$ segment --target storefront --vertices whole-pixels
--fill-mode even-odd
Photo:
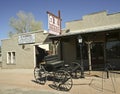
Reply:
[[[90,14],[92,15],[83,16],[83,20],[74,21],[66,23],[66,32],[58,36],[53,36],[49,38],[54,42],[59,43],[56,45],[58,45],[56,49],[58,49],[58,54],[60,54],[61,60],[62,58],[65,62],[66,63],[71,63],[71,62],[76,60],[81,62],[80,45],[79,47],[78,39],[77,39],[79,35],[81,35],[83,40],[82,52],[83,54],[82,58],[84,62],[84,69],[89,70],[93,70],[102,68],[108,63],[115,69],[120,69],[120,47],[120,20],[119,22],[120,17],[120,13],[113,14],[109,15],[105,13],[107,12],[98,12],[100,13]]]

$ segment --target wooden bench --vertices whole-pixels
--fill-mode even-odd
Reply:
[[[63,66],[64,62],[65,61],[60,60],[58,56],[59,55],[48,55],[47,57],[46,55],[44,59],[47,67],[47,69],[48,71],[53,70],[55,70]]]

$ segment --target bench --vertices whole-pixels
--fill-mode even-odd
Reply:
[[[59,59],[58,55],[47,55],[49,56],[45,56],[44,61],[45,59],[45,63],[47,67],[47,69],[48,71],[55,70],[63,66],[64,63],[65,62]]]

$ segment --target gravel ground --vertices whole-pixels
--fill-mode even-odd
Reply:
[[[35,83],[35,82],[33,74],[33,70],[31,69],[0,69],[0,94],[120,94],[120,74],[110,74],[110,78],[108,79],[101,79],[103,73],[103,75],[106,73],[98,72],[92,72],[94,73],[90,75],[92,76],[89,76],[85,74],[85,78],[83,79],[74,79],[73,82],[73,86],[71,90],[67,92],[58,91],[54,89],[49,86],[49,85],[53,82],[49,81],[44,85],[42,85]]]

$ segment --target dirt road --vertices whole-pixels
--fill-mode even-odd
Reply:
[[[117,76],[120,74],[116,74],[112,75],[109,79],[103,79],[99,77],[86,77],[83,79],[74,79],[73,81],[73,85],[72,89],[68,92],[64,92],[55,90],[49,86],[53,82],[49,81],[44,85],[37,84],[34,79],[33,72],[33,70],[31,69],[0,69],[0,94],[120,94],[120,76]]]
[[[61,92],[54,90],[47,85],[51,83],[49,82],[47,82],[46,85],[41,85],[36,83],[34,79],[33,72],[33,70],[31,69],[1,69],[0,72],[0,94],[58,94],[62,93],[64,94],[64,92]]]

